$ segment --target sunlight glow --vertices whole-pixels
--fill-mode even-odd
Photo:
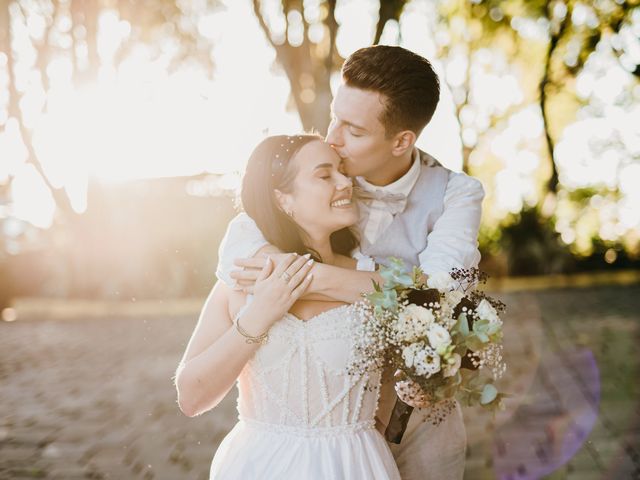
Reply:
[[[33,166],[24,164],[15,171],[15,176],[12,183],[12,195],[14,200],[14,204],[12,214],[16,217],[27,221],[40,228],[48,228],[52,223],[54,212],[54,204],[49,190]]]
[[[196,67],[185,67],[171,74],[167,73],[163,60],[152,61],[145,47],[136,48],[116,72],[108,65],[122,38],[129,34],[130,25],[119,20],[115,11],[105,11],[100,18],[101,31],[99,49],[106,66],[101,69],[98,83],[75,89],[70,88],[71,64],[65,56],[51,62],[47,71],[51,84],[46,113],[40,114],[44,99],[43,89],[31,87],[24,96],[21,106],[30,126],[34,126],[34,145],[48,179],[54,187],[64,187],[75,211],[81,212],[86,209],[86,194],[90,178],[110,183],[150,177],[193,175],[203,172],[224,173],[240,172],[252,149],[267,132],[299,131],[300,123],[296,113],[284,111],[289,91],[285,74],[270,72],[275,58],[272,49],[266,44],[248,4],[230,3],[224,14],[208,17],[208,28],[215,30],[219,38],[214,49],[217,73],[213,83]],[[39,226],[50,225],[54,211],[52,198],[35,172],[20,166],[26,157],[15,122],[10,121],[0,139],[0,157],[10,159],[9,164],[2,162],[3,175],[16,175],[13,187],[15,215]]]

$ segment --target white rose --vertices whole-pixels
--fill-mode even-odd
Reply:
[[[502,325],[502,322],[499,317],[494,307],[485,299],[483,299],[476,308],[475,310],[477,314],[480,319],[488,320],[490,325]]]
[[[427,378],[436,373],[440,370],[440,358],[435,350],[427,346],[426,346],[415,353],[414,366],[415,370],[418,375],[426,375]]]
[[[430,346],[437,350],[441,347],[445,347],[451,344],[451,338],[449,333],[447,329],[442,326],[437,324],[432,324],[427,331],[427,336],[429,340]]]
[[[461,365],[461,357],[458,353],[454,353],[449,359],[443,368],[443,377],[449,377],[455,375],[459,369]],[[454,362],[449,363],[452,359]]]
[[[411,304],[406,307],[401,311],[395,324],[395,328],[398,338],[402,341],[412,342],[425,335],[427,329],[435,320],[431,311],[425,308]]]
[[[429,288],[433,288],[437,289],[441,291],[446,291],[454,289],[456,285],[455,282],[449,274],[445,272],[437,272],[437,273],[430,275],[427,280],[427,285]]]
[[[408,346],[403,349],[402,356],[406,366],[409,368],[413,367],[417,353],[425,346],[422,342],[417,342],[419,343],[414,343]]]
[[[419,338],[419,334],[414,327],[412,319],[408,316],[404,315],[401,313],[395,322],[394,328],[396,336],[398,341],[405,342],[411,342],[416,340]]]
[[[436,320],[432,312],[426,308],[414,304],[410,304],[405,307],[404,311],[413,318],[420,322],[422,326],[427,327]]]

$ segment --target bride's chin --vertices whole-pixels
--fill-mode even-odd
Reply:
[[[340,230],[347,227],[350,227],[356,224],[357,220],[357,216],[354,215],[353,218],[344,218],[336,219],[336,222],[334,222],[335,228],[334,232],[335,231]]]

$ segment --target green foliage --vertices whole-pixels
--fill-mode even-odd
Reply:
[[[385,289],[393,289],[399,287],[411,287],[414,283],[414,278],[421,275],[421,271],[416,268],[409,274],[402,260],[391,256],[388,261],[387,267],[380,270],[380,274],[384,280],[384,285]]]
[[[385,309],[391,310],[395,312],[397,308],[397,294],[394,288],[389,289],[385,289],[368,294],[367,298],[371,304],[375,307],[379,307]]]
[[[503,227],[501,233],[501,242],[504,248],[508,261],[508,274],[513,275],[528,275],[558,273],[572,269],[573,259],[568,247],[560,241],[560,236],[556,231],[552,220],[544,218],[537,207],[528,207],[510,219],[513,222]]]
[[[491,384],[486,384],[483,389],[481,395],[480,402],[482,405],[486,405],[493,401],[496,397],[498,393],[497,389]]]
[[[414,285],[413,276],[418,274],[418,278],[423,274],[419,268],[413,270],[412,274],[407,273],[407,269],[402,260],[391,256],[388,260],[388,265],[381,268],[380,273],[384,281],[382,285],[372,280],[374,288],[374,292],[364,295],[378,313],[383,309],[396,312],[398,304],[398,291]]]
[[[458,318],[457,326],[457,330],[463,337],[467,337],[470,333],[467,316],[465,313],[461,313]]]

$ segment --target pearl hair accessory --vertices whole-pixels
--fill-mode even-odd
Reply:
[[[282,143],[280,145],[279,151],[275,154],[272,163],[272,171],[271,176],[275,177],[277,173],[283,169],[285,164],[290,158],[289,152],[290,152],[292,148],[296,151],[296,147],[291,147],[304,138],[301,134],[296,136],[286,136],[286,140]]]

